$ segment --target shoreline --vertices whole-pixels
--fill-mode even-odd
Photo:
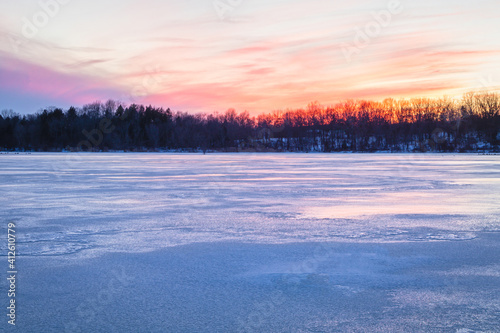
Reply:
[[[64,150],[60,151],[15,151],[0,150],[0,155],[31,154],[45,154],[43,153],[66,154],[70,153],[73,154],[100,154],[109,153],[113,154],[118,153],[140,153],[169,154],[204,154],[202,155],[209,154],[320,154],[324,155],[337,154],[390,154],[424,154],[435,155],[439,154],[444,155],[474,155],[495,156],[500,155],[500,151],[483,152],[475,151],[457,152],[441,151],[334,151],[330,152],[312,151],[278,151],[268,150],[264,151],[254,150],[226,151],[221,150],[204,152],[200,150],[196,151],[182,150],[118,150],[96,151],[68,151]]]

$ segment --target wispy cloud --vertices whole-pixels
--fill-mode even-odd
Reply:
[[[500,43],[495,33],[500,31],[498,4],[481,0],[481,4],[422,1],[417,3],[401,1],[402,11],[396,15],[348,62],[340,47],[356,40],[356,34],[374,21],[374,14],[387,10],[389,1],[360,0],[338,3],[315,0],[307,3],[302,1],[272,2],[260,0],[244,1],[230,13],[233,20],[221,20],[210,3],[149,0],[141,2],[111,0],[105,4],[74,2],[65,6],[35,38],[28,40],[21,35],[22,17],[31,15],[39,7],[18,3],[0,4],[0,9],[9,10],[12,14],[0,24],[0,86],[4,105],[23,105],[16,94],[9,98],[6,91],[16,91],[31,96],[39,96],[41,102],[50,99],[55,104],[77,104],[94,100],[134,95],[136,101],[196,112],[223,110],[232,107],[254,113],[290,107],[301,107],[314,100],[329,104],[348,98],[365,98],[380,99],[391,96],[401,97],[418,95],[457,94],[480,85],[480,78],[486,74],[500,77],[498,62]]]

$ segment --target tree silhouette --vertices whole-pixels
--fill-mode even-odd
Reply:
[[[87,104],[80,108],[71,107],[65,111],[55,107],[44,109],[35,114],[21,116],[10,110],[0,111],[0,149],[20,149],[40,151],[81,150],[154,150],[161,149],[194,151],[198,150],[245,151],[320,151],[324,152],[341,151],[438,151],[443,152],[498,151],[500,123],[500,96],[495,93],[472,93],[464,94],[461,100],[419,98],[407,100],[387,99],[381,102],[358,100],[350,100],[325,107],[317,102],[309,103],[306,109],[278,110],[253,117],[246,111],[238,114],[234,109],[228,109],[225,113],[199,114],[194,115],[181,112],[173,113],[168,109],[133,104],[128,106],[112,100]]]

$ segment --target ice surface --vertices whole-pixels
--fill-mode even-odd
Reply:
[[[0,155],[0,220],[16,222],[21,290],[19,319],[26,331],[109,332],[403,332],[499,332],[499,301],[500,159],[496,156],[420,154],[180,154],[138,153],[38,154]]]
[[[19,252],[28,255],[46,255],[78,253],[83,256],[119,251],[136,252],[157,250],[165,247],[200,242],[229,241],[276,243],[342,240],[370,241],[439,240],[472,239],[477,231],[499,231],[500,165],[498,157],[467,155],[386,155],[256,154],[113,154],[54,154],[2,155],[1,162],[2,220],[18,219],[22,236],[19,240]]]

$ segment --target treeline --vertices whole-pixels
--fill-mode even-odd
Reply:
[[[342,151],[436,151],[450,152],[498,151],[500,142],[500,96],[496,93],[467,93],[459,100],[444,98],[399,100],[387,99],[382,102],[352,100],[330,106],[323,106],[316,102],[310,104],[304,109],[275,111],[252,118],[248,112],[236,113],[233,108],[224,113],[202,114],[189,114],[156,107],[132,104],[128,106],[111,100],[104,103],[96,102],[78,108],[72,107],[67,110],[52,108],[42,110],[35,114],[21,116],[10,110],[0,112],[0,149],[9,150],[55,151],[160,150],[174,150],[193,151],[197,150],[242,151],[319,151],[323,152]]]

